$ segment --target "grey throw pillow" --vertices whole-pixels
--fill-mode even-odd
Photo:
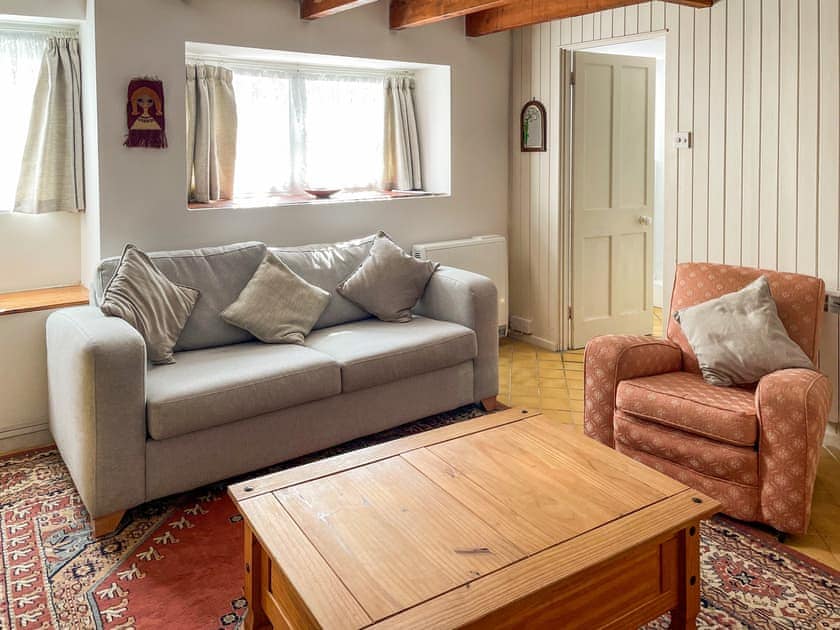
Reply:
[[[147,255],[130,243],[125,247],[115,272],[104,291],[100,308],[104,314],[122,318],[139,331],[145,340],[149,359],[154,364],[174,364],[173,349],[199,297],[199,290],[173,283],[161,273]]]
[[[697,358],[704,379],[711,384],[725,386],[754,384],[763,376],[785,368],[814,368],[812,362],[798,344],[789,337],[781,320],[766,277],[762,276],[739,291],[675,312],[674,317],[680,324]]]
[[[350,300],[381,320],[388,322],[407,322],[411,320],[411,310],[422,296],[430,278],[440,265],[438,263],[418,260],[407,254],[383,232],[378,233],[368,256],[354,273],[337,286],[337,290],[339,294]]]
[[[330,293],[307,282],[292,271],[272,253],[268,252],[250,280],[233,303],[221,313],[221,317],[230,324],[243,328],[265,343],[285,343],[302,344],[305,337],[326,308],[330,300]]]

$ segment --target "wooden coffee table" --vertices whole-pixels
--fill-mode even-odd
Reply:
[[[229,490],[245,520],[245,591],[250,606],[246,628],[433,628],[472,627],[633,628],[672,610],[673,627],[693,628],[700,598],[699,522],[719,510],[717,502],[536,412],[513,409],[380,444],[231,486]]]

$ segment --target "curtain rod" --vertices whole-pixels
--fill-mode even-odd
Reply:
[[[349,67],[280,62],[238,60],[215,56],[190,54],[185,56],[188,63],[209,63],[216,64],[233,69],[237,68],[246,70],[290,72],[305,74],[327,74],[378,78],[395,75],[414,76],[413,71]]]
[[[50,36],[67,37],[79,37],[79,27],[72,24],[63,25],[35,23],[31,22],[5,21],[0,20],[0,31],[28,33],[35,34],[42,34]]]

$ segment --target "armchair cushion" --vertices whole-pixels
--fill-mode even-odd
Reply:
[[[615,435],[618,444],[687,467],[697,472],[714,478],[750,486],[758,486],[758,454],[754,448],[725,444],[656,423],[644,420],[617,410],[615,418]]]
[[[757,439],[757,422],[753,392],[746,389],[717,387],[708,383],[699,375],[687,372],[674,372],[665,374],[622,381],[617,388],[616,407],[627,413],[644,418],[658,424],[672,427],[716,441],[739,446],[755,446]]]

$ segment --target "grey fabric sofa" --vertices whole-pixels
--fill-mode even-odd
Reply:
[[[124,510],[153,499],[231,477],[469,403],[480,402],[494,407],[498,386],[497,296],[495,286],[485,277],[453,268],[441,268],[432,278],[410,324],[379,322],[334,292],[334,287],[360,264],[372,245],[372,237],[347,243],[271,249],[303,278],[333,293],[332,300],[303,346],[262,344],[242,330],[226,324],[218,314],[236,298],[264,256],[266,244],[253,242],[206,249],[149,254],[158,266],[172,281],[200,289],[202,295],[178,341],[174,365],[148,365],[141,335],[121,319],[104,316],[96,305],[118,261],[108,258],[100,264],[92,288],[93,305],[56,311],[46,321],[51,432],[99,535],[117,526]]]

